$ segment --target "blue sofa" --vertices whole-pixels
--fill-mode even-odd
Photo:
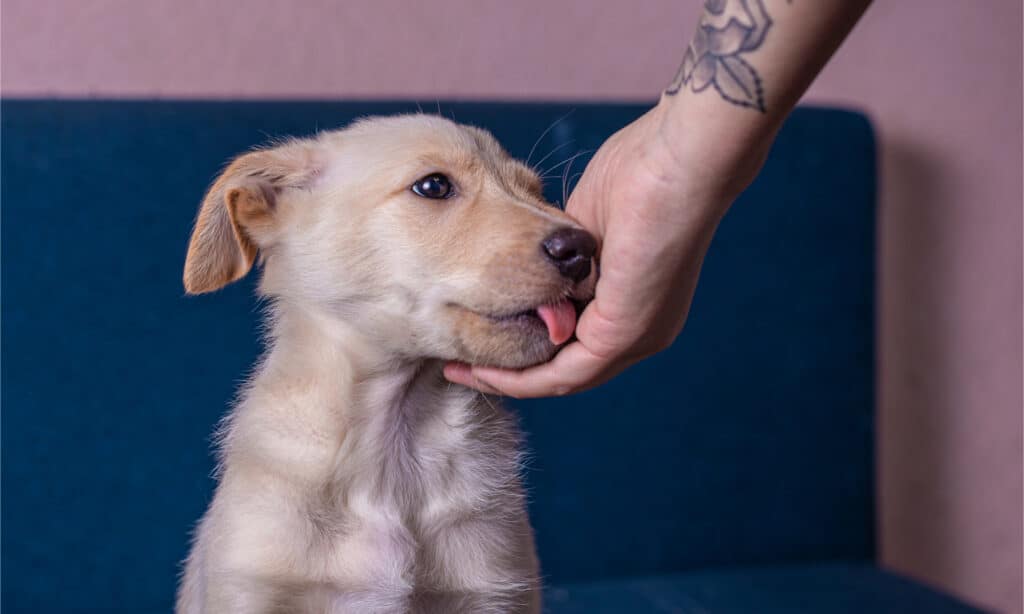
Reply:
[[[977,611],[943,594],[877,567],[873,444],[875,141],[864,116],[843,110],[800,109],[786,123],[762,174],[728,214],[711,248],[687,327],[674,347],[597,390],[569,398],[516,403],[532,454],[527,477],[550,613],[957,613]],[[407,103],[267,102],[263,103],[25,101],[2,102],[2,606],[4,613],[169,612],[190,529],[212,493],[210,434],[259,351],[253,277],[214,295],[187,299],[180,282],[186,242],[199,197],[226,159],[272,136],[300,134],[343,125],[356,116],[414,111]],[[565,114],[536,146],[540,153],[590,150],[645,109],[639,105],[441,104],[444,114],[491,129],[514,155],[525,156],[542,130]],[[547,191],[557,201],[562,185],[554,181]]]

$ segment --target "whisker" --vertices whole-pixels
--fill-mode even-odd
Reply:
[[[571,115],[576,110],[573,108],[550,124],[541,134],[537,139],[531,148],[526,160],[527,167],[530,165],[530,160],[536,148],[544,137],[559,123]]]
[[[552,171],[561,166],[567,163],[570,163],[577,158],[594,152],[594,149],[579,152],[570,157],[563,161],[556,164],[540,173],[541,176],[545,176]]]
[[[530,167],[535,170],[555,153],[564,148],[571,145],[576,141],[570,140],[557,146],[548,153],[534,164]]]
[[[563,211],[567,205],[568,196],[574,191],[577,180],[583,175],[585,171],[579,171],[566,181],[566,177],[563,175],[563,200],[562,207]],[[568,170],[571,166],[571,162],[570,165],[566,166],[566,175],[568,175]]]
[[[568,164],[564,167],[564,171],[562,177],[562,196],[561,209],[566,210],[568,194],[567,189],[567,180],[573,163],[576,157],[570,159]]]
[[[576,183],[579,179],[583,175],[585,171],[580,171],[574,175],[569,179],[570,193],[574,188]]]
[[[497,413],[498,411],[494,404],[488,399],[487,395],[482,392],[477,391],[479,394],[484,400],[491,409]]]

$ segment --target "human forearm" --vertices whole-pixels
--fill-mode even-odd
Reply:
[[[682,164],[699,165],[708,190],[720,190],[732,198],[753,179],[779,126],[862,14],[871,0],[706,0],[696,33],[688,46],[678,72],[664,92],[656,110],[666,146]]]

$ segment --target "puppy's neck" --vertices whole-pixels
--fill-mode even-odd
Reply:
[[[296,371],[316,372],[337,367],[343,375],[355,380],[362,380],[380,372],[388,372],[397,367],[416,368],[427,360],[400,356],[387,350],[359,327],[317,310],[279,299],[274,305],[269,322],[269,359],[287,356],[290,362],[280,364],[282,368],[294,367]]]
[[[443,361],[397,354],[388,350],[363,331],[333,317],[298,305],[282,302],[276,305],[271,320],[270,349],[260,374],[286,378],[323,395],[322,402],[344,401],[346,413],[355,414],[411,402],[416,393],[428,389],[440,395],[452,390],[461,395],[461,387],[451,386],[442,378]]]
[[[322,314],[282,302],[276,305],[270,321],[270,347],[229,423],[224,450],[227,461],[233,456],[253,454],[294,476],[320,481],[335,472],[337,459],[343,456],[351,466],[376,466],[409,453],[408,448],[418,434],[446,424],[467,424],[479,403],[479,396],[468,389],[447,383],[442,374],[442,361],[390,355],[357,330]]]

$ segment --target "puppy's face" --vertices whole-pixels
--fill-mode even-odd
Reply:
[[[192,294],[214,290],[244,275],[260,252],[264,262],[263,293],[341,321],[395,355],[449,359],[507,367],[522,367],[547,360],[573,332],[577,306],[593,295],[595,240],[566,215],[543,200],[539,178],[531,169],[509,157],[488,133],[436,117],[419,115],[364,120],[346,129],[248,154],[235,161],[211,188],[200,211],[186,262],[185,287]]]

